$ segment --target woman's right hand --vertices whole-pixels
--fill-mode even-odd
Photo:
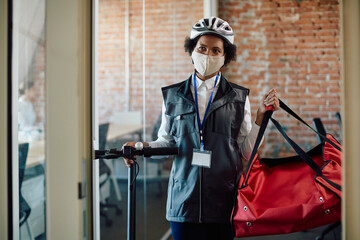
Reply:
[[[134,160],[127,158],[123,157],[124,161],[128,168],[129,166],[129,169],[134,162]],[[135,144],[138,142],[129,142],[125,143],[122,147],[122,151],[123,149],[123,147],[126,146],[132,146],[130,147],[135,148]],[[141,142],[143,143],[143,147],[147,147],[150,145],[146,142]],[[133,157],[136,158],[136,156]]]

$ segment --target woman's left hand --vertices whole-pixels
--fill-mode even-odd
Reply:
[[[274,111],[278,110],[280,108],[279,105],[279,98],[278,100],[276,89],[272,88],[267,94],[266,93],[263,97],[258,110],[257,113],[257,115],[255,123],[260,126],[262,122],[262,120],[266,111],[266,107],[268,106],[272,106],[274,107]]]

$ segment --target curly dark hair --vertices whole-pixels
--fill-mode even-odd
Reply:
[[[236,45],[232,44],[225,40],[223,40],[225,57],[224,66],[231,62],[236,60]],[[191,40],[189,37],[187,37],[185,38],[184,49],[185,47],[185,52],[189,52],[190,57],[192,53],[197,43],[197,42],[201,36],[199,36]]]

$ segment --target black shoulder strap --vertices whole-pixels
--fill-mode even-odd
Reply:
[[[280,105],[281,108],[288,113],[308,127],[313,131],[318,134],[319,137],[323,139],[323,140],[327,142],[340,151],[342,151],[339,147],[330,140],[324,135],[321,133],[317,131],[313,128],[307,123],[299,116],[293,111],[283,102],[279,99]]]

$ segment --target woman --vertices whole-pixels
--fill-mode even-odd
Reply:
[[[216,17],[202,19],[192,27],[190,37],[185,40],[185,49],[191,57],[195,68],[194,72],[186,81],[162,88],[164,103],[162,109],[162,121],[158,134],[158,139],[153,142],[143,142],[144,146],[158,147],[179,146],[179,154],[175,158],[173,163],[169,181],[166,217],[170,224],[174,240],[205,239],[234,239],[230,223],[230,216],[234,201],[235,192],[239,178],[244,166],[249,159],[260,126],[264,115],[266,106],[273,105],[276,111],[279,107],[279,103],[275,89],[270,90],[263,98],[257,112],[255,124],[251,123],[251,114],[248,96],[250,90],[229,82],[222,76],[220,69],[236,58],[236,47],[234,43],[234,33],[228,23]],[[129,159],[124,159],[128,167],[134,162]],[[135,146],[135,142],[127,142],[127,146]]]

